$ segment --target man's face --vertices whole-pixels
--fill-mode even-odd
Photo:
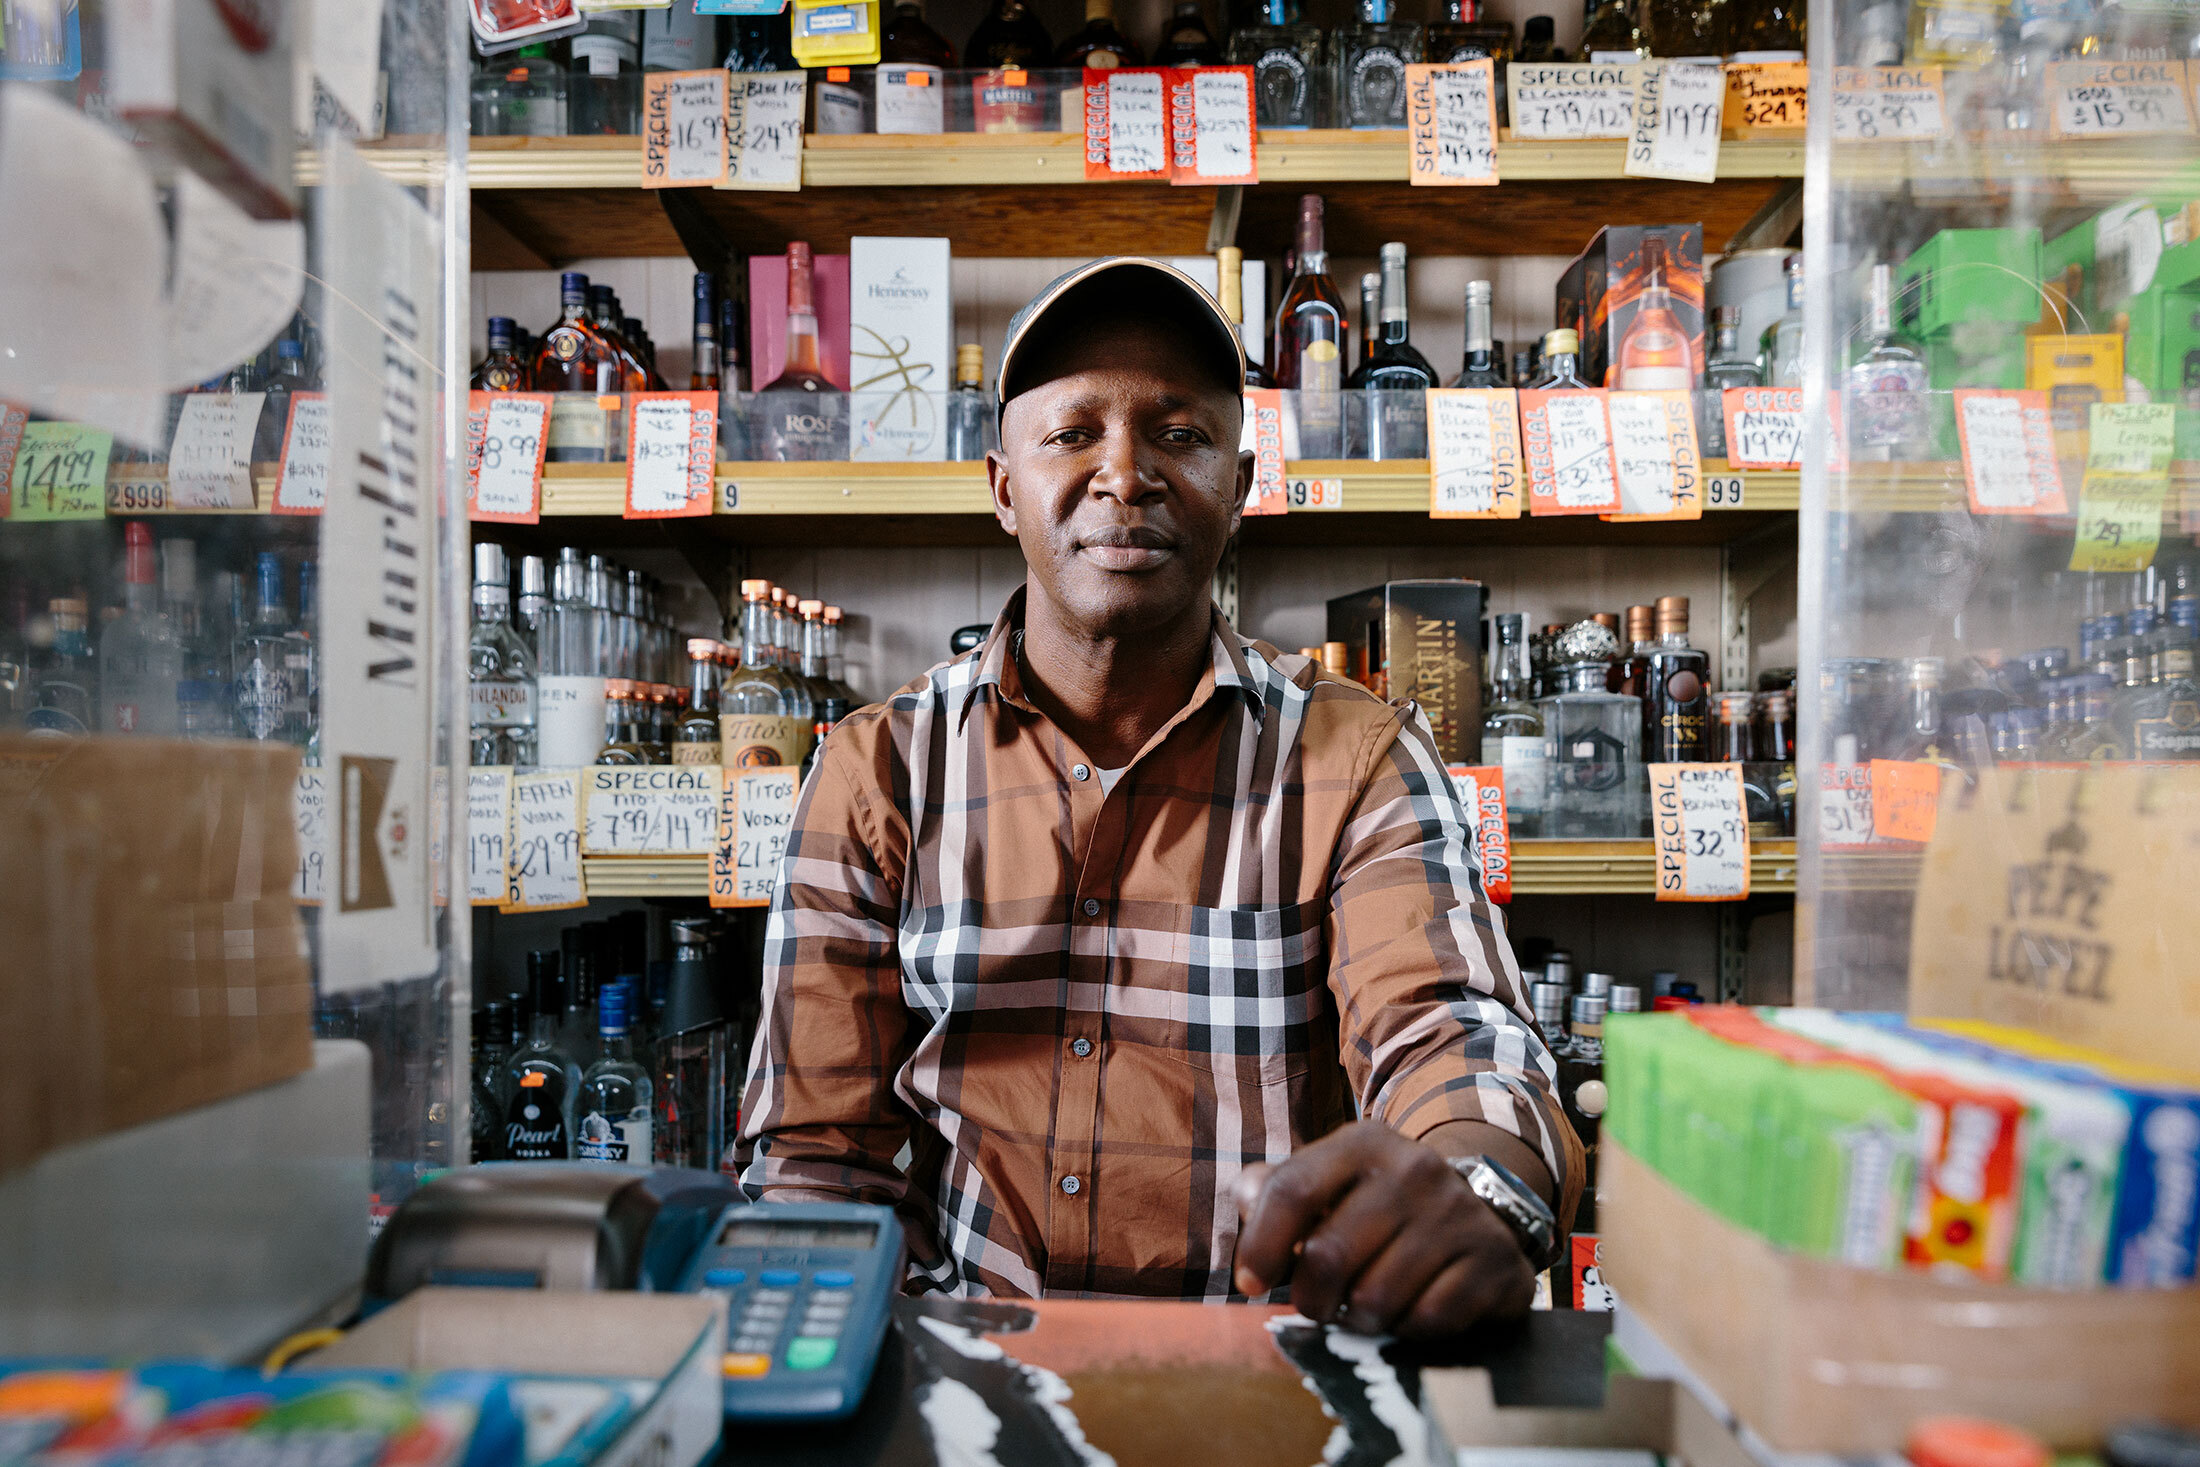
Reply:
[[[1052,375],[1009,401],[1002,421],[1002,448],[987,459],[997,517],[1022,546],[1032,585],[1069,627],[1093,637],[1120,637],[1166,625],[1208,602],[1212,576],[1252,481],[1253,456],[1239,453],[1242,400],[1211,383],[1172,331],[1128,321],[1064,337]]]

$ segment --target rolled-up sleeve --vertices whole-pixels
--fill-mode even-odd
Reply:
[[[1419,711],[1408,709],[1371,733],[1361,790],[1337,850],[1331,882],[1329,983],[1340,1015],[1341,1057],[1363,1117],[1381,1121],[1416,1141],[1441,1125],[1462,1121],[1486,1123],[1514,1135],[1541,1155],[1558,1187],[1561,1219],[1572,1217],[1584,1170],[1582,1145],[1556,1099],[1556,1063],[1532,1022],[1516,961],[1475,864],[1465,811]]]

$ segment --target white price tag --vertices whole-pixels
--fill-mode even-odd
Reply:
[[[1620,505],[1619,518],[1697,518],[1702,508],[1700,463],[1697,457],[1691,394],[1681,391],[1661,392],[1611,391],[1607,403]]]
[[[703,856],[711,854],[716,842],[721,786],[720,768],[715,765],[676,765],[648,767],[596,767],[586,771],[588,780],[583,849],[589,855],[640,856]]]
[[[1755,469],[1791,469],[1800,465],[1804,433],[1800,388],[1725,388],[1721,403],[1727,426],[1728,460],[1731,466]]]
[[[1740,764],[1654,763],[1648,766],[1657,866],[1655,895],[1659,901],[1735,900],[1748,896],[1750,887],[1750,846]]]
[[[1287,481],[1286,495],[1289,510],[1341,510],[1344,506],[1344,482],[1341,477],[1313,478],[1292,478]]]
[[[1621,65],[1516,63],[1508,66],[1508,105],[1514,139],[1543,141],[1628,138],[1632,132],[1636,65]]]
[[[327,398],[322,393],[299,393],[292,395],[273,507],[275,514],[318,514],[325,505],[330,467],[330,410]]]
[[[682,511],[689,503],[692,405],[681,397],[637,396],[631,399],[632,420],[629,465],[629,509],[636,514],[667,514]]]
[[[1118,71],[1109,73],[1106,84],[1106,168],[1110,174],[1150,174],[1166,172],[1170,164],[1167,145],[1164,78],[1159,71]]]
[[[484,422],[472,508],[475,517],[525,519],[539,515],[541,477],[546,448],[547,398],[534,395],[483,394],[490,398]]]
[[[472,906],[501,906],[507,901],[510,877],[507,858],[509,844],[512,770],[501,767],[479,767],[468,770],[467,843],[467,889]]]
[[[795,191],[800,187],[807,72],[729,74],[741,84],[729,87],[727,133],[729,157],[725,188]]]
[[[659,72],[644,76],[644,134],[643,186],[647,188],[714,185],[725,179],[728,165],[726,134],[729,84],[741,74],[717,69],[703,71]]]
[[[1674,61],[1656,61],[1638,67],[1634,120],[1623,170],[1625,176],[1716,182],[1726,85],[1721,66]]]
[[[1565,509],[1608,507],[1613,496],[1615,471],[1612,459],[1609,420],[1601,394],[1590,392],[1565,392],[1550,394],[1545,401],[1556,504]]]
[[[1938,67],[1835,67],[1831,107],[1836,141],[1914,141],[1938,139],[1946,134],[1946,110],[1942,72]]]
[[[915,65],[881,65],[875,73],[876,131],[883,135],[932,135],[944,132],[945,74],[939,67]]]
[[[1407,115],[1410,156],[1409,181],[1416,185],[1491,185],[1498,182],[1497,143],[1498,137],[1493,60],[1484,59],[1444,65],[1409,65],[1407,69]]]
[[[724,768],[717,843],[712,856],[710,905],[716,907],[768,905],[773,896],[779,867],[792,831],[798,796],[798,771],[783,767],[751,770]]]
[[[1203,67],[1168,73],[1170,93],[1170,144],[1174,151],[1172,182],[1191,184],[1257,182],[1252,69],[1244,67]]]
[[[170,504],[177,509],[251,509],[254,503],[250,458],[252,442],[264,400],[263,392],[188,394],[181,399],[181,410],[170,449],[168,479]]]
[[[2155,61],[2064,61],[2048,65],[2046,89],[2051,135],[2064,138],[2189,135],[2194,131],[2193,113],[2182,62],[2159,60]]]
[[[319,768],[300,768],[292,794],[298,865],[292,894],[300,904],[318,906],[325,899],[328,828],[324,771]]]
[[[1516,399],[1513,389],[1430,389],[1427,414],[1431,468],[1431,516],[1438,518],[1518,518],[1523,508],[1522,464]]]
[[[2037,391],[1958,390],[1955,395],[1960,442],[1971,509],[1977,513],[2067,513],[2046,392]]]
[[[511,779],[511,831],[508,854],[510,876],[506,907],[513,910],[551,910],[585,905],[582,875],[580,813],[582,771],[569,769],[516,775]]]

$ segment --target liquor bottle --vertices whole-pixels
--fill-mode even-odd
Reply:
[[[1119,30],[1114,19],[1113,0],[1085,0],[1086,23],[1083,29],[1064,41],[1056,54],[1055,65],[1066,68],[1105,69],[1144,65],[1142,50]]]
[[[527,376],[535,391],[609,393],[621,391],[618,359],[589,316],[589,279],[584,272],[564,272],[561,276],[561,318],[544,332]]]
[[[715,277],[707,272],[697,272],[693,278],[694,307],[691,346],[691,363],[690,390],[717,391],[721,386],[718,344],[718,310]]]
[[[1589,390],[1591,385],[1582,378],[1579,371],[1579,334],[1572,328],[1558,328],[1546,334],[1543,340],[1543,363],[1541,375],[1533,384],[1534,389],[1551,391],[1570,390]]]
[[[563,1012],[559,1002],[558,951],[540,950],[527,954],[530,1012],[528,1039],[506,1061],[499,1086],[504,1120],[500,1157],[512,1161],[571,1160],[574,1110],[582,1075],[581,1067],[558,1039]]]
[[[2120,736],[2115,719],[2116,678],[2100,673],[2085,673],[2074,678],[2077,722],[2067,735],[2060,753],[2067,760],[2087,763],[2122,760],[2130,757],[2129,749]]]
[[[1231,64],[1252,67],[1257,126],[1263,129],[1308,129],[1322,124],[1326,113],[1322,56],[1325,38],[1319,26],[1302,20],[1299,0],[1264,0],[1258,21],[1232,31],[1227,54]]]
[[[240,733],[245,738],[262,741],[294,741],[297,737],[289,722],[292,700],[284,637],[292,625],[285,604],[281,559],[277,552],[260,552],[256,565],[256,607],[250,623],[238,633],[233,652],[234,692]]]
[[[1514,49],[1511,23],[1493,18],[1484,19],[1482,0],[1441,0],[1439,18],[1428,25],[1425,42],[1426,60],[1435,64],[1454,63],[1486,58],[1492,59],[1499,84],[1499,106],[1502,119],[1504,105],[1503,78]]]
[[[1930,447],[1927,388],[1929,373],[1922,351],[1909,338],[1895,331],[1891,309],[1892,287],[1891,265],[1875,263],[1870,276],[1864,337],[1844,375],[1848,432],[1856,456],[1879,461],[1907,460],[1919,457]]]
[[[1410,342],[1406,285],[1406,244],[1391,241],[1381,247],[1380,305],[1377,332],[1367,359],[1348,385],[1364,391],[1362,418],[1366,459],[1424,459],[1427,455],[1426,390],[1440,385],[1432,366]]]
[[[637,349],[621,329],[622,317],[614,288],[593,282],[589,287],[590,318],[618,363],[616,384],[605,391],[640,392],[649,390],[647,369]]]
[[[987,450],[987,429],[991,414],[983,389],[984,353],[980,343],[961,343],[957,350],[956,380],[946,403],[947,426],[945,456],[948,461],[967,462],[982,461]]]
[[[516,54],[488,59],[473,78],[470,103],[472,131],[477,136],[566,136],[568,127],[568,81],[565,68],[553,57],[549,45],[537,44],[521,48]]]
[[[1178,0],[1163,29],[1161,41],[1154,55],[1153,64],[1160,67],[1189,68],[1219,65],[1222,61],[1222,51],[1208,27],[1200,0]]]
[[[1671,295],[1666,279],[1666,252],[1664,240],[1652,234],[1644,240],[1645,283],[1633,317],[1621,339],[1611,371],[1611,384],[1623,390],[1691,391],[1697,384],[1697,367],[1694,345],[1673,312]]]
[[[1420,23],[1394,19],[1392,0],[1359,0],[1359,18],[1336,29],[1330,39],[1333,96],[1337,99],[1337,123],[1342,127],[1364,129],[1399,129],[1405,126],[1405,67],[1423,61],[1423,32]]]
[[[1360,311],[1357,330],[1359,347],[1351,376],[1347,380],[1348,387],[1367,365],[1378,330],[1381,289],[1381,276],[1379,272],[1364,272],[1359,281]]]
[[[510,317],[492,316],[487,321],[487,353],[473,374],[472,387],[477,390],[496,391],[528,391],[528,369],[515,350],[516,323]]]
[[[772,587],[774,654],[777,666],[787,678],[795,700],[794,710],[807,733],[816,718],[818,697],[814,688],[802,674],[802,623],[795,594],[778,587]]]
[[[177,686],[183,675],[183,648],[174,626],[159,608],[155,553],[150,527],[142,521],[129,521],[124,528],[124,607],[102,630],[98,660],[103,732],[173,737],[178,733]]]
[[[1555,23],[1549,15],[1530,16],[1523,24],[1521,42],[1516,58],[1521,63],[1548,63],[1566,60],[1565,51],[1555,45]]]
[[[823,619],[824,602],[817,599],[804,599],[798,603],[800,645],[798,675],[800,682],[806,686],[812,709],[813,724],[821,716],[826,701],[836,696],[838,690],[831,684],[827,665],[825,625]]]
[[[645,373],[645,391],[668,391],[670,386],[663,379],[656,362],[656,350],[643,322],[637,317],[621,315],[618,322],[620,335],[628,342]],[[614,294],[613,301],[616,310],[617,300]]]
[[[1568,982],[1537,981],[1530,984],[1531,1000],[1535,1021],[1554,1060],[1562,1058],[1570,1043],[1566,1027],[1571,990]]]
[[[195,541],[177,536],[159,542],[163,613],[175,628],[182,653],[182,673],[177,686],[179,734],[186,738],[211,740],[235,737],[233,701],[229,695],[230,641],[203,613],[197,577]]]
[[[791,20],[786,9],[772,14],[734,16],[732,41],[724,64],[727,71],[747,73],[774,73],[799,71],[803,69],[791,52]]]
[[[591,12],[584,31],[571,39],[572,72],[568,84],[569,134],[629,136],[639,132],[640,84],[639,62],[640,18],[634,11]]]
[[[1629,650],[1614,663],[1606,684],[1610,691],[1640,697],[1645,696],[1650,668],[1650,657],[1659,643],[1655,627],[1655,607],[1648,604],[1637,604],[1626,607],[1624,646]]]
[[[1553,670],[1546,675],[1557,689],[1539,701],[1546,728],[1547,771],[1544,835],[1573,839],[1630,839],[1644,833],[1647,802],[1642,780],[1643,700],[1607,691],[1609,666],[1619,651],[1615,635],[1593,622],[1584,621],[1561,630],[1549,646]]]
[[[641,63],[644,71],[691,71],[714,66],[719,56],[719,21],[717,15],[697,12],[695,0],[672,0],[665,8],[645,11],[642,18]]]
[[[290,721],[295,737],[307,751],[305,762],[308,767],[320,766],[320,722],[318,646],[317,561],[307,560],[300,563],[298,614],[290,630],[285,635],[283,653],[291,691]]]
[[[307,372],[303,344],[286,334],[273,343],[273,362],[264,386],[265,396],[255,434],[251,460],[258,463],[275,463],[281,460],[289,425],[290,405],[296,393],[312,390],[313,384]]]
[[[1741,307],[1724,305],[1714,308],[1712,320],[1712,341],[1704,371],[1705,392],[1698,401],[1698,432],[1704,458],[1723,459],[1728,456],[1722,393],[1724,389],[1762,385],[1758,357],[1743,347],[1740,338]]]
[[[1716,697],[1716,722],[1710,758],[1716,762],[1749,762],[1755,757],[1752,718],[1756,695],[1747,690],[1720,692]]]
[[[1734,9],[1729,22],[1729,44],[1732,52],[1756,60],[1803,59],[1806,51],[1807,27],[1807,4],[1802,0],[1731,0]],[[1870,19],[1871,9],[1866,8],[1865,19]],[[1898,22],[1891,29],[1899,35]]]
[[[599,1056],[598,1017],[604,975],[610,964],[610,955],[606,949],[607,924],[592,920],[566,930],[572,936],[564,945],[563,1009],[558,1029],[558,1043],[571,1058],[582,1075]]]
[[[1543,715],[1535,703],[1524,614],[1506,612],[1495,619],[1496,646],[1493,657],[1492,700],[1483,722],[1483,758],[1495,757],[1503,773],[1510,835],[1518,840],[1542,835],[1548,762]]]
[[[653,1057],[656,1159],[659,1164],[717,1171],[725,1162],[735,1098],[729,1084],[729,1069],[735,1046],[731,1025],[722,1006],[709,967],[710,920],[706,918],[674,918],[669,924],[673,948],[660,1030]]]
[[[760,388],[752,402],[753,442],[767,461],[837,461],[847,455],[847,400],[823,372],[815,300],[812,256],[809,244],[798,240],[787,246],[785,368],[777,378]]]
[[[1575,1233],[1593,1233],[1597,1226],[1596,1201],[1597,1145],[1601,1119],[1609,1101],[1604,1076],[1602,1030],[1608,1002],[1605,995],[1585,993],[1572,997],[1568,1054],[1560,1061],[1559,1089],[1562,1106],[1583,1144],[1585,1153],[1584,1186],[1574,1222]]]
[[[1607,63],[1630,61],[1651,54],[1641,28],[1637,25],[1632,0],[1594,0],[1585,21],[1580,50],[1586,61]]]
[[[2160,663],[2160,676],[2142,684],[2127,676],[2125,688],[2117,696],[2113,716],[2119,742],[2133,759],[2151,761],[2200,759],[2200,683],[2195,682],[2192,638],[2180,628],[2168,627],[2148,636],[2148,661]]]
[[[810,719],[794,680],[779,666],[772,650],[768,580],[743,580],[741,587],[743,599],[740,666],[720,689],[721,736],[726,767],[798,766],[809,739]]]
[[[1645,762],[1697,762],[1709,759],[1710,749],[1708,654],[1688,644],[1689,598],[1667,595],[1656,602],[1657,647],[1650,653],[1643,698]]]
[[[575,549],[562,548],[552,574],[552,600],[537,641],[538,759],[543,767],[560,768],[592,763],[603,741],[603,675],[597,656],[600,635],[597,611],[585,597],[585,570]]]
[[[634,1061],[629,1036],[630,989],[624,983],[605,986],[599,997],[599,1057],[588,1067],[581,1082],[575,1131],[575,1156],[577,1160],[644,1165],[652,1163],[653,1084],[649,1072]]]
[[[49,600],[46,616],[52,627],[50,646],[35,675],[33,705],[24,716],[24,732],[35,737],[73,737],[87,734],[96,727],[97,673],[88,634],[87,603],[79,597],[66,597]]]
[[[1302,458],[1339,458],[1344,453],[1341,391],[1344,379],[1345,305],[1330,277],[1323,228],[1324,203],[1319,195],[1307,194],[1300,201],[1296,271],[1288,283],[1276,311],[1270,359],[1278,387],[1296,391]]]
[[[690,638],[687,643],[690,665],[690,679],[686,712],[677,725],[673,739],[670,761],[675,764],[719,764],[721,751],[718,706],[718,655],[721,645],[709,638]]]
[[[622,678],[604,679],[602,697],[603,725],[596,741],[599,746],[590,763],[607,766],[634,767],[651,763],[651,749],[640,723],[640,711],[637,705],[638,686],[633,680]]]
[[[1907,705],[1905,724],[1897,733],[1895,758],[1913,761],[1938,761],[1945,757],[1946,736],[1942,726],[1942,686],[1945,670],[1945,660],[1937,657],[1917,657],[1904,660]]]
[[[1648,54],[1655,57],[1723,60],[1729,49],[1729,0],[1646,0],[1642,7],[1641,37]]]
[[[651,660],[647,607],[648,595],[644,573],[630,566],[614,584],[614,608],[617,622],[622,674],[640,681],[656,681],[656,669]]]
[[[943,70],[955,68],[956,56],[952,44],[926,21],[922,0],[897,0],[881,32],[881,64],[923,65]]]
[[[507,1000],[490,1000],[475,1012],[473,1026],[473,1056],[470,1103],[470,1159],[475,1162],[504,1160],[501,1149],[506,1098],[500,1090],[505,1068],[515,1047],[514,1012]]]
[[[840,607],[828,604],[823,611],[828,682],[835,696],[845,700],[851,708],[862,706],[866,701],[847,679],[847,669],[842,640],[844,615]]]
[[[1238,332],[1245,355],[1244,386],[1258,388],[1274,387],[1275,383],[1255,356],[1252,342],[1247,340],[1243,295],[1243,252],[1235,246],[1221,246],[1216,252],[1218,288],[1217,301]],[[1250,427],[1246,445],[1250,446]]]
[[[2007,0],[1915,0],[1910,7],[1906,64],[1983,68],[1997,58],[2010,8]]]
[[[1492,284],[1486,280],[1468,281],[1465,290],[1465,347],[1462,370],[1450,385],[1457,388],[1502,388],[1508,386],[1502,344],[1494,341],[1492,318]]]
[[[1759,373],[1764,385],[1779,387],[1800,387],[1802,378],[1804,259],[1798,252],[1785,260],[1786,312],[1761,334],[1759,346]]]
[[[549,613],[551,600],[546,564],[540,556],[526,555],[520,560],[518,590],[514,603],[514,626],[536,654],[539,668],[542,631]]]
[[[471,763],[484,766],[536,764],[537,750],[536,664],[533,653],[509,621],[509,567],[506,552],[501,545],[485,543],[475,545],[469,661]]]
[[[1020,69],[1046,66],[1054,53],[1054,46],[1037,14],[1022,0],[994,0],[963,48],[964,65],[974,69]]]

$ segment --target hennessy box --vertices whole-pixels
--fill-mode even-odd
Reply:
[[[938,460],[945,458],[944,404],[951,388],[955,354],[950,276],[951,248],[947,238],[858,236],[851,238],[849,261],[849,357],[852,397],[851,459]]]
[[[1600,230],[1579,257],[1567,266],[1556,287],[1556,320],[1559,325],[1579,324],[1581,345],[1580,373],[1592,386],[1621,387],[1616,370],[1629,329],[1635,324],[1650,276],[1650,241],[1656,239],[1664,257],[1663,276],[1672,317],[1688,340],[1692,381],[1642,381],[1626,385],[1686,390],[1699,386],[1704,362],[1704,277],[1701,224],[1613,226]]]
[[[1394,701],[1409,697],[1419,704],[1434,734],[1438,752],[1446,764],[1481,762],[1481,626],[1487,599],[1483,583],[1464,579],[1417,579],[1390,582],[1327,602],[1327,639],[1347,645],[1349,675],[1381,696]]]

